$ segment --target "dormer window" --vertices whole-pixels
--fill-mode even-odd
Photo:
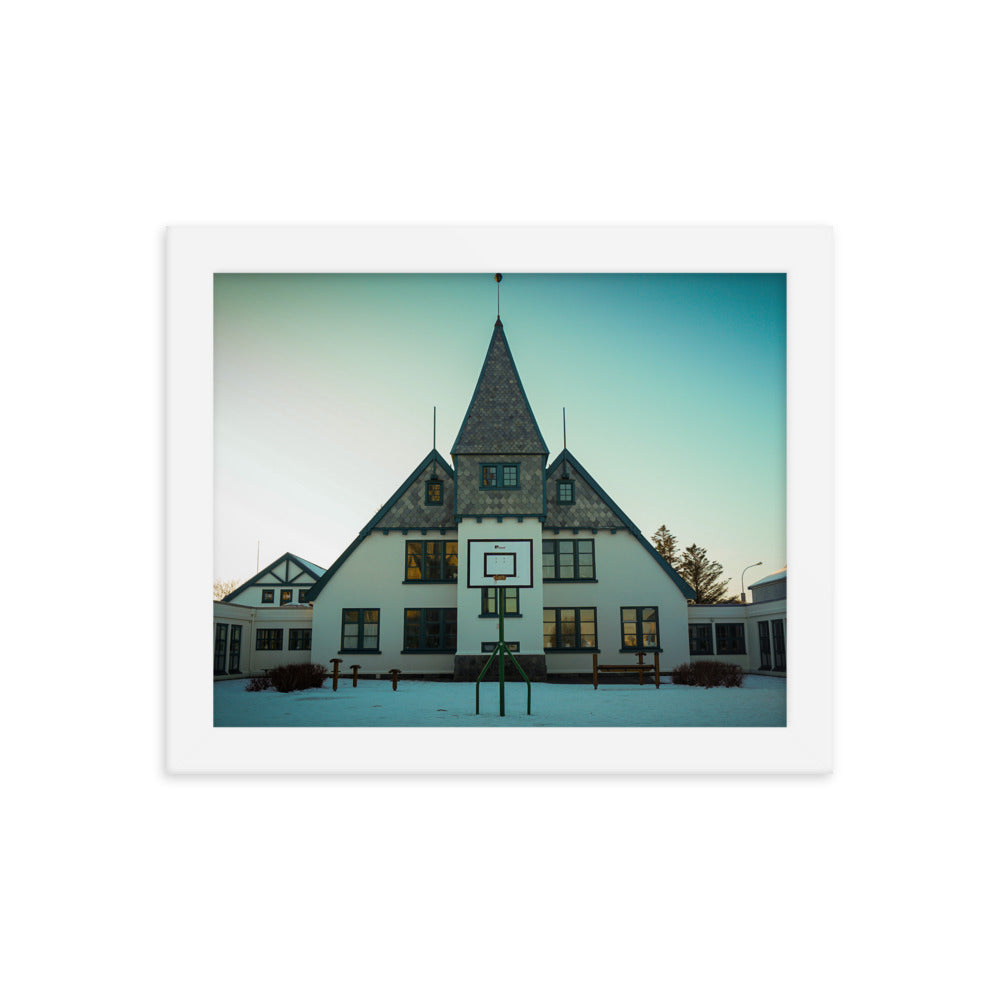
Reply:
[[[443,505],[442,481],[436,477],[433,477],[426,482],[425,499],[425,505]]]
[[[519,474],[519,464],[481,464],[480,488],[492,490],[499,489],[520,489]]]
[[[274,589],[263,589],[262,591],[261,600],[262,604],[274,604]]]
[[[573,480],[567,477],[561,477],[557,482],[557,503],[563,505],[573,504],[575,501],[575,484]]]

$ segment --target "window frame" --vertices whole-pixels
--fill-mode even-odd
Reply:
[[[760,665],[760,670],[772,671],[772,655],[770,635],[770,622],[766,619],[761,619],[757,621],[758,627],[758,634]]]
[[[437,607],[435,608],[405,608],[403,624],[403,645],[402,654],[454,654],[457,650],[457,608],[449,607]],[[426,645],[428,621],[427,617],[429,613],[439,615],[439,620],[441,645],[437,646]],[[419,616],[417,623],[418,633],[418,646],[408,646],[408,628],[410,624],[409,615],[415,613]],[[448,645],[449,625],[453,631],[454,645]]]
[[[312,628],[304,628],[294,629],[290,628],[288,646],[289,651],[298,650],[303,651],[312,649],[311,644]],[[305,644],[302,643],[304,638]]]
[[[293,594],[294,592],[292,588],[285,588],[279,590],[279,606],[284,606],[292,603]],[[286,600],[285,594],[288,595]]]
[[[432,539],[413,539],[407,538],[404,545],[404,574],[403,583],[408,584],[447,584],[458,583],[458,549],[459,543],[457,539],[440,538]],[[442,545],[441,562],[441,577],[427,578],[427,545]],[[410,577],[410,545],[420,545],[419,577]],[[451,577],[445,575],[448,565],[448,546],[454,546],[454,559],[455,575]]]
[[[339,653],[348,652],[358,654],[380,654],[381,626],[381,608],[356,608],[342,608],[341,636]],[[358,645],[348,647],[345,643],[345,628],[347,624],[346,616],[351,613],[357,613],[358,617],[357,624],[358,628],[357,637]],[[365,615],[373,612],[376,616],[375,623],[375,648],[364,646],[364,626],[371,623],[365,622]]]
[[[597,606],[544,606],[543,611],[543,650],[545,654],[552,653],[568,652],[599,653],[597,613]],[[563,612],[572,612],[574,617],[574,632],[575,646],[566,646],[561,644],[562,630],[561,630]],[[593,646],[582,645],[581,612],[593,612]],[[554,635],[557,645],[551,646],[546,645],[546,616],[548,612],[554,612]]]
[[[661,632],[659,627],[658,606],[652,605],[643,606],[620,606],[620,627],[621,647],[619,651],[623,653],[656,652],[662,652],[661,639]],[[648,646],[645,642],[632,646],[626,645],[625,636],[625,611],[636,611],[636,624],[641,626],[646,619],[642,616],[643,612],[652,611],[656,630],[656,643]],[[637,638],[645,638],[645,632],[637,627],[636,633]]]
[[[504,618],[522,617],[519,598],[520,588],[508,587],[503,587],[505,604]],[[481,607],[480,618],[499,618],[496,607],[495,594],[497,587],[482,587],[481,592]],[[515,611],[506,610],[512,596],[514,600]],[[491,596],[493,599],[494,609],[491,613],[488,608]]]
[[[690,623],[688,627],[689,633],[689,656],[710,656],[714,655],[714,632],[711,623]],[[694,633],[696,631],[703,633],[698,642],[707,642],[709,648],[706,650],[702,650],[694,648],[696,637]]]
[[[714,622],[714,631],[715,651],[716,655],[746,655],[746,631],[743,622]],[[727,648],[731,640],[723,634],[720,639],[720,629],[725,631],[734,630],[738,635],[737,648],[733,649]]]
[[[274,595],[275,591],[274,588],[262,588],[261,597],[261,603],[274,605]]]
[[[443,506],[443,480],[436,477],[432,477],[425,482],[425,506]],[[438,496],[436,500],[431,497],[432,488],[436,488]]]
[[[556,501],[558,505],[567,506],[575,503],[575,481],[568,478],[559,478],[557,482]],[[568,487],[569,491],[569,499],[564,499],[562,495],[562,491],[564,487]]]
[[[229,638],[229,627],[228,623],[215,622],[215,629],[213,670],[214,676],[224,676],[226,672],[226,654]]]
[[[479,490],[492,491],[517,490],[521,489],[520,480],[520,463],[498,462],[480,463],[479,464]],[[492,484],[485,482],[485,472],[488,468],[493,470],[493,480]],[[513,471],[513,483],[507,483],[507,473]]]
[[[311,588],[298,588],[298,603],[303,604],[308,602],[307,597],[308,593]]]
[[[230,624],[228,655],[228,673],[233,674],[240,673],[240,664],[242,648],[242,624]]]
[[[284,628],[256,628],[256,651],[283,651],[284,647]],[[272,644],[276,637],[277,645]]]
[[[568,582],[597,583],[596,562],[596,546],[594,538],[574,538],[570,539],[556,538],[542,539],[542,581],[551,583]],[[559,576],[560,570],[559,545],[573,545],[573,576]],[[580,575],[580,546],[590,546],[591,563],[593,575],[588,577]],[[552,546],[554,576],[547,576],[545,559],[547,546]]]

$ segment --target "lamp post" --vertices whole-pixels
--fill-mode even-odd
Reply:
[[[762,561],[759,561],[746,567],[741,574],[741,603],[746,604],[744,582],[745,572],[751,568],[762,565]]]

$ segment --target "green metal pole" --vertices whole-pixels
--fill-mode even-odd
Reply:
[[[501,599],[501,589],[498,585],[496,589],[496,596],[499,618],[499,640],[498,647],[500,651],[499,660],[499,700],[501,717],[505,716],[505,652],[506,648],[504,638],[504,603]]]

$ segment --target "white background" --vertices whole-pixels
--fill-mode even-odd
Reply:
[[[19,996],[580,996],[986,996],[997,989],[991,953],[996,892],[996,651],[995,398],[998,297],[995,33],[988,4],[519,4],[148,4],[22,5],[5,17],[3,59],[3,411],[7,482],[3,722],[5,991]],[[169,778],[163,772],[163,226],[191,222],[501,222],[824,223],[837,227],[837,524],[836,773],[828,778],[493,779]]]

